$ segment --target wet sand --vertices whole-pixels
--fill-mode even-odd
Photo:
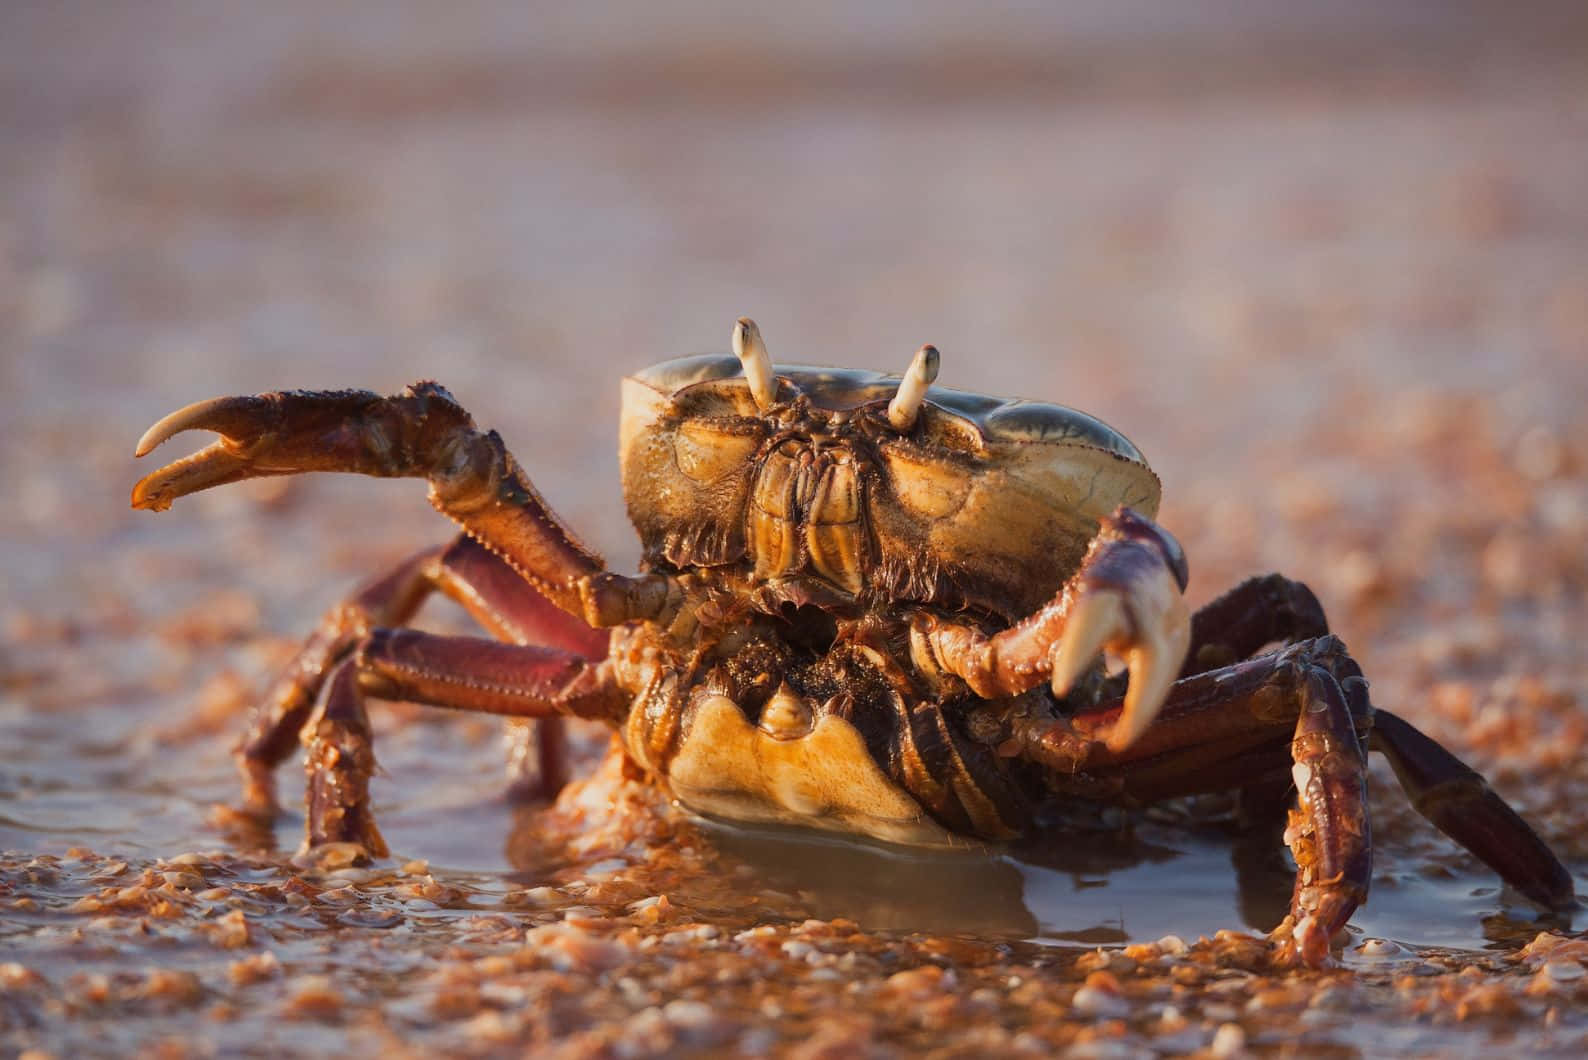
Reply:
[[[580,782],[554,807],[514,808],[502,800],[498,725],[399,705],[377,710],[376,812],[397,856],[373,869],[296,868],[299,816],[265,836],[236,829],[231,748],[255,697],[321,614],[361,578],[449,535],[416,484],[333,478],[263,483],[197,496],[158,516],[128,511],[133,441],[157,416],[199,397],[294,387],[397,388],[433,376],[504,437],[554,505],[622,570],[636,559],[616,483],[616,379],[663,356],[725,348],[734,317],[755,315],[777,358],[899,370],[923,341],[941,347],[944,384],[1057,400],[1098,414],[1137,442],[1166,482],[1162,520],[1186,545],[1197,604],[1251,573],[1277,569],[1311,584],[1369,677],[1374,701],[1407,717],[1478,767],[1560,852],[1588,891],[1588,665],[1579,646],[1588,608],[1588,33],[1568,9],[1491,22],[1401,8],[1253,25],[1236,14],[1147,27],[1085,7],[964,24],[946,7],[858,18],[823,8],[723,24],[703,9],[528,12],[477,4],[444,20],[415,12],[221,17],[202,6],[152,2],[108,12],[58,4],[0,13],[0,572],[0,1048],[6,1055],[368,1053],[639,1055],[670,1051],[801,1055],[1087,1053],[1580,1054],[1588,1044],[1585,923],[1543,918],[1415,816],[1382,765],[1373,770],[1375,882],[1331,971],[1270,975],[1260,941],[1289,885],[1224,822],[1180,809],[990,857],[939,861],[727,831],[688,818],[614,772],[599,732],[580,735]],[[468,628],[440,603],[425,612],[432,629]]]

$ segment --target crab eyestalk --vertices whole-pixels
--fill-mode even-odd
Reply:
[[[753,398],[759,410],[764,412],[774,403],[776,392],[776,382],[770,356],[756,324],[749,317],[741,317],[736,322],[733,333],[733,351],[742,364],[745,377],[749,384]]]
[[[940,363],[940,353],[934,346],[928,344],[921,347],[914,356],[887,411],[889,422],[895,430],[902,432],[910,430],[916,422],[929,385],[937,379]]]

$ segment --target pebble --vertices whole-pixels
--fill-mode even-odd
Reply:
[[[1584,967],[1576,962],[1548,962],[1541,966],[1530,980],[1524,992],[1531,996],[1536,996],[1574,989],[1584,976]]]
[[[0,963],[0,990],[15,991],[38,989],[48,985],[48,981],[39,973],[17,962]]]
[[[227,970],[228,977],[233,984],[240,986],[250,985],[280,975],[282,970],[280,962],[273,952],[266,951],[242,958],[229,964]]]
[[[1226,1022],[1221,1024],[1215,1033],[1209,1047],[1209,1053],[1215,1058],[1230,1058],[1239,1056],[1245,1052],[1247,1040],[1246,1032],[1238,1023]]]
[[[283,1014],[290,1019],[305,1019],[324,1020],[336,1018],[341,1014],[346,1000],[344,995],[334,984],[330,977],[322,975],[304,975],[289,982],[287,988],[288,999]]]
[[[558,970],[588,972],[609,970],[628,962],[633,954],[630,947],[613,940],[600,937],[565,924],[552,924],[529,929],[525,937],[526,944],[546,956]]]
[[[1103,1019],[1122,1018],[1130,1013],[1129,1003],[1121,997],[1089,987],[1081,987],[1076,992],[1073,999],[1074,1011],[1086,1016]]]

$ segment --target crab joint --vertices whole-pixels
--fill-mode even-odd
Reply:
[[[749,317],[740,317],[736,322],[733,333],[733,351],[742,364],[745,377],[749,384],[753,398],[759,410],[765,411],[773,404],[776,394],[776,382],[770,356],[756,324]]]
[[[676,612],[684,599],[676,579],[660,574],[649,574],[636,578],[604,572],[580,579],[578,589],[583,605],[585,622],[594,628],[608,628],[633,621],[668,621]]]
[[[929,385],[937,379],[940,362],[939,350],[929,344],[921,347],[914,356],[887,411],[889,421],[895,430],[902,432],[910,430],[915,424]]]

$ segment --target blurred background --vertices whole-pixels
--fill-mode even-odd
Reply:
[[[123,4],[9,3],[0,17],[0,283],[6,314],[4,369],[8,536],[91,537],[124,515],[70,480],[87,457],[118,463],[145,422],[198,396],[289,387],[362,386],[391,391],[418,377],[439,377],[486,423],[500,427],[565,514],[622,562],[634,554],[618,510],[613,437],[618,376],[665,356],[725,347],[732,319],[750,313],[784,359],[898,369],[925,340],[945,351],[944,383],[1072,403],[1101,415],[1133,437],[1163,473],[1172,510],[1271,505],[1282,482],[1252,473],[1255,442],[1325,465],[1316,445],[1389,428],[1410,401],[1470,393],[1499,397],[1514,423],[1572,430],[1588,366],[1587,14],[1580,4],[1222,2],[1169,8],[1153,3],[814,3],[787,5],[513,3],[284,5],[250,11],[159,0]],[[1372,492],[1355,465],[1319,468],[1331,485]],[[1258,535],[1238,543],[1256,565],[1290,558]],[[381,510],[422,507],[416,489],[379,491]],[[28,581],[59,573],[29,562]],[[1358,402],[1343,418],[1331,397]]]
[[[253,485],[186,500],[164,516],[128,512],[133,441],[159,415],[201,397],[288,388],[400,386],[433,376],[506,439],[554,505],[621,569],[636,560],[615,476],[617,379],[655,359],[726,347],[735,316],[754,315],[778,359],[899,370],[923,341],[941,347],[944,384],[1073,404],[1121,428],[1165,479],[1164,522],[1186,542],[1197,603],[1252,572],[1277,568],[1313,584],[1375,683],[1375,694],[1472,758],[1582,864],[1588,485],[1588,8],[1579,3],[1068,3],[828,2],[779,5],[487,2],[228,5],[160,0],[107,4],[10,0],[0,10],[0,601],[1,847],[55,851],[84,840],[162,851],[208,841],[203,812],[233,791],[225,749],[251,696],[301,633],[358,578],[448,534],[417,486],[334,478]],[[391,776],[425,775],[424,746],[383,744]],[[496,752],[487,744],[459,750],[470,783]],[[1404,850],[1444,851],[1424,830],[1406,829]],[[457,818],[422,834],[445,855]],[[1383,878],[1427,867],[1385,858]]]

